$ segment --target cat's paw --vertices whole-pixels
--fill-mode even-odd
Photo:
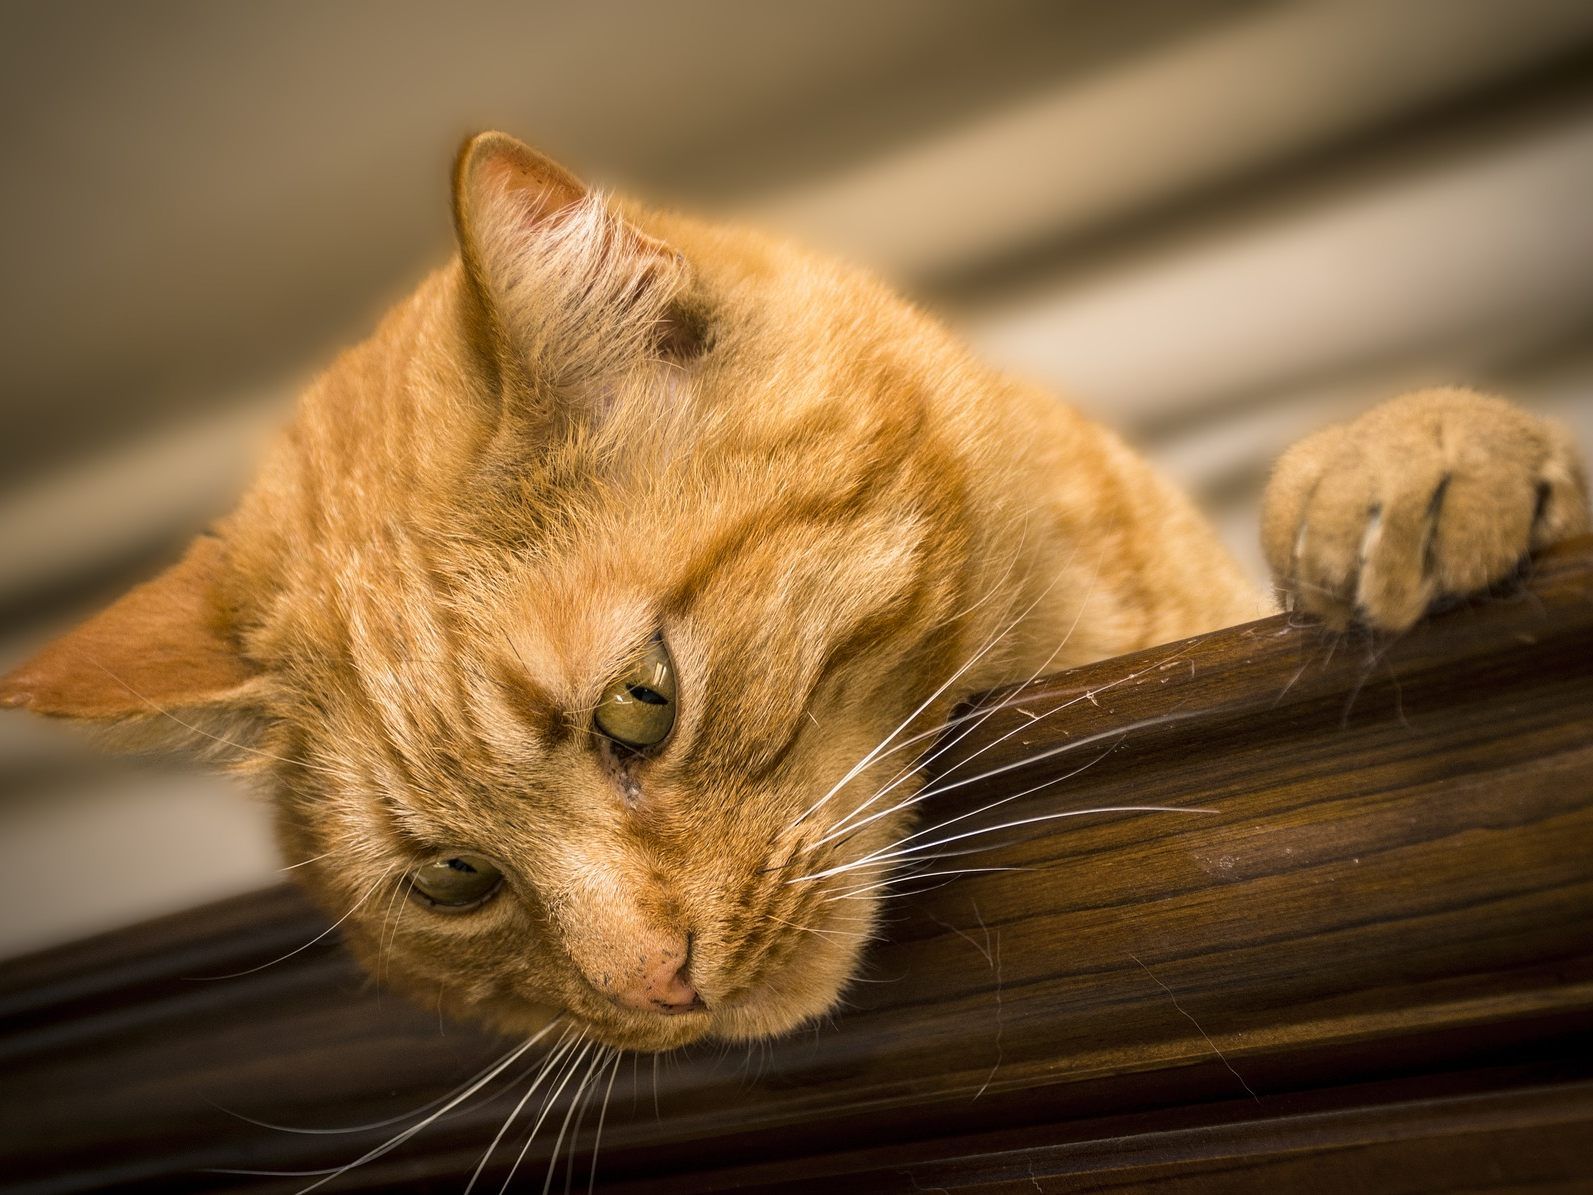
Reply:
[[[1293,446],[1279,461],[1265,494],[1262,518],[1263,547],[1287,602],[1339,628],[1354,620],[1378,629],[1404,631],[1440,600],[1479,592],[1511,575],[1529,552],[1589,529],[1588,483],[1576,450],[1567,432],[1502,400],[1459,388],[1416,392],[1384,404],[1349,424],[1324,429]]]

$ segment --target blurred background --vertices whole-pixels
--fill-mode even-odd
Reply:
[[[7,0],[0,63],[5,281],[0,286],[0,669],[172,559],[185,540],[227,507],[300,382],[448,253],[447,169],[460,138],[484,126],[510,130],[595,180],[663,201],[772,225],[872,265],[961,327],[990,358],[1040,380],[1119,428],[1201,499],[1259,581],[1255,505],[1268,462],[1294,437],[1410,385],[1456,379],[1501,389],[1593,436],[1593,5],[1584,0],[982,0],[615,3],[19,3]],[[265,809],[225,782],[162,759],[130,762],[97,754],[75,733],[12,713],[0,724],[0,958],[276,881]]]

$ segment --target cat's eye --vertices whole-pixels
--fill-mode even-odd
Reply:
[[[499,869],[489,861],[477,855],[462,853],[436,859],[417,868],[413,876],[412,891],[425,905],[456,911],[461,911],[482,904],[498,890],[503,878]]]
[[[673,662],[661,636],[655,636],[643,655],[605,690],[594,714],[595,727],[600,733],[623,746],[636,750],[657,746],[669,735],[675,720],[677,688]]]

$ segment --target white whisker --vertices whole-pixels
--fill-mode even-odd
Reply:
[[[529,1135],[526,1139],[500,1190],[499,1195],[504,1195],[510,1188],[515,1173],[527,1154],[549,1112],[594,1044],[590,1041],[584,1041],[586,1030],[575,1040],[578,1044],[584,1042],[565,1070],[557,1086],[547,1097]]]
[[[939,743],[927,757],[915,760],[896,775],[891,781],[833,824],[828,832],[808,849],[815,849],[845,832],[846,825],[874,803],[919,773],[926,767],[980,727],[1003,706],[998,703],[980,711],[975,711],[976,717],[968,720],[972,723],[962,728],[945,742]],[[1094,591],[1102,558],[1098,557],[1087,591],[1072,622],[1057,645],[1043,662],[1016,688],[1020,691],[1048,670],[1070,641]],[[865,824],[904,806],[899,805],[857,824]],[[1058,580],[1072,562],[1073,556],[1058,572]],[[1046,596],[1055,585],[1054,581],[1034,604]],[[944,734],[950,723],[938,729]],[[1033,603],[1022,617],[1033,609]]]
[[[425,1113],[443,1103],[492,1069],[507,1056],[507,1052],[449,1092],[407,1112],[380,1120],[357,1125],[332,1128],[309,1128],[284,1125],[257,1119],[224,1108],[220,1109],[229,1115],[250,1124],[270,1130],[299,1135],[351,1135],[389,1127]]]
[[[894,739],[974,666],[1047,596],[1056,583],[1054,579],[1050,586],[1019,615],[1002,628],[991,633],[973,656],[950,676],[902,722],[875,747],[861,759],[824,795],[791,823],[792,829],[824,805],[876,759]]]
[[[621,1051],[616,1049],[613,1055],[613,1063],[610,1069],[608,1082],[600,1110],[592,1151],[592,1157],[588,1191],[588,1195],[592,1195],[595,1190],[598,1160],[607,1109],[623,1055]]]
[[[573,1172],[575,1138],[578,1134],[580,1121],[584,1113],[584,1094],[599,1072],[599,1066],[606,1062],[605,1047],[600,1047],[592,1056],[581,1081],[571,1099],[550,1155],[542,1195],[549,1194],[556,1169],[559,1153],[566,1135],[570,1129],[572,1116],[575,1117],[576,1132],[571,1135],[571,1157],[567,1170],[567,1175]]]
[[[917,852],[984,834],[1067,818],[1105,813],[1149,813],[1214,814],[1219,810],[1204,808],[1186,808],[1146,805],[1124,805],[1064,811],[1011,821],[994,826],[974,829],[936,841],[917,845],[902,854]],[[876,862],[896,857],[891,853],[884,853],[855,863],[847,864],[788,881],[793,883],[824,878],[851,870],[862,862]]]
[[[305,1177],[320,1176],[317,1181],[301,1189],[297,1195],[307,1195],[329,1181],[387,1153],[402,1144],[471,1097],[494,1078],[516,1061],[559,1022],[553,1021],[511,1051],[497,1064],[430,1115],[396,1135],[383,1144],[370,1150],[344,1166],[302,1171],[273,1171],[228,1169],[213,1171],[217,1173],[274,1177]]]
[[[318,855],[305,859],[293,864],[285,865],[277,870],[283,872],[290,871],[319,861],[326,858],[335,853],[336,848],[332,848]]]
[[[378,937],[378,955],[375,979],[378,986],[378,1002],[381,998],[382,984],[387,954],[396,942],[396,938],[402,921],[403,906],[399,907],[397,919],[392,923],[392,935],[388,937],[388,925],[393,916],[394,907],[401,895],[406,904],[418,878],[418,872],[412,872],[408,878],[406,892],[406,883],[402,878],[395,887],[384,915],[381,932]]]
[[[1029,731],[1034,724],[1085,700],[1093,701],[1097,695],[1182,658],[1174,655],[1099,687],[1091,689],[1057,705],[1039,715],[1031,715],[1030,723],[1017,726],[974,751],[945,772],[938,780],[945,780],[979,756],[1003,743],[1016,734]],[[972,779],[921,791],[886,809],[875,813],[845,828],[837,827],[818,840],[813,846],[820,846],[874,821],[956,787],[998,774],[999,770]],[[1156,724],[1156,721],[1146,721],[1115,731],[1105,732],[1066,744],[1051,753],[1060,753],[1108,736]],[[1009,766],[1019,766],[1047,758],[1049,754],[1039,754]],[[883,795],[887,788],[870,800]]]
[[[1086,763],[1072,770],[996,800],[978,808],[942,820],[934,824],[909,833],[863,857],[859,861],[890,857],[888,853],[920,837],[941,832],[948,827],[1049,787],[1070,780],[1106,758],[1120,743],[1111,746]],[[922,792],[916,799],[929,799],[944,790]],[[1081,745],[1088,740],[1080,740]]]
[[[826,897],[827,901],[832,901],[855,898],[865,893],[888,887],[899,883],[939,877],[953,877],[968,874],[998,872],[1026,871],[1033,869],[1017,867],[982,867],[978,868],[946,869],[898,876],[843,891]]]
[[[1021,758],[985,772],[947,784],[939,784],[918,795],[921,798],[940,795],[958,788],[983,781],[1016,769],[1029,766],[1108,738],[1121,738],[1134,731],[1178,722],[1209,714],[1209,710],[1193,709],[1186,711],[1158,715],[1069,742],[1034,755]]]
[[[570,1031],[567,1027],[543,1062],[537,1074],[501,1126],[487,1147],[464,1189],[464,1195],[468,1195],[474,1187],[503,1137],[541,1083],[575,1043],[570,1038]]]
[[[353,915],[379,887],[395,869],[396,865],[390,865],[377,880],[342,917],[304,944],[276,958],[252,968],[237,972],[216,976],[191,977],[191,981],[212,981],[236,978],[252,974],[286,960],[313,946],[333,932]]]
[[[800,931],[809,933],[819,936],[830,936],[842,939],[850,939],[863,938],[869,936],[865,934],[841,930],[822,929],[796,923],[769,913],[765,915],[768,919]]]

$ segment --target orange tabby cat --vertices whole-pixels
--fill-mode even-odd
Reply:
[[[1265,607],[1193,509],[1114,436],[1043,394],[985,368],[949,333],[866,275],[782,243],[603,198],[510,137],[489,132],[463,148],[453,188],[460,253],[315,382],[241,506],[174,566],[12,673],[0,688],[5,703],[189,741],[264,779],[276,803],[282,846],[361,956],[457,1015],[528,1033],[560,1011],[603,1043],[646,1049],[779,1033],[830,1008],[854,971],[888,861],[794,884],[887,847],[905,833],[913,813],[905,785],[872,804],[958,700],[974,690],[1257,617]],[[1283,458],[1267,494],[1263,536],[1282,589],[1308,612],[1403,630],[1441,596],[1475,591],[1511,573],[1524,553],[1588,527],[1587,482],[1564,434],[1505,403],[1460,390],[1410,395],[1304,442]],[[381,939],[390,901],[408,896],[424,907]]]

